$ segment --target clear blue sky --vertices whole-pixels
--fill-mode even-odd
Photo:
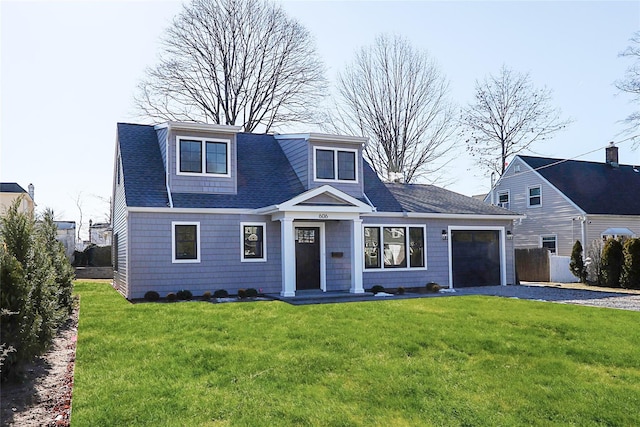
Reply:
[[[179,1],[64,1],[20,2],[2,1],[0,5],[1,49],[0,180],[35,185],[38,208],[53,207],[58,219],[78,221],[77,197],[82,200],[85,220],[104,221],[109,206],[104,202],[111,194],[116,122],[136,122],[131,96],[146,67],[156,63],[159,37],[182,7]],[[404,35],[415,47],[428,50],[451,83],[451,100],[461,107],[473,99],[475,80],[497,72],[503,63],[516,71],[529,72],[535,85],[553,89],[554,104],[575,121],[567,131],[558,134],[553,140],[534,145],[536,154],[569,159],[593,150],[598,150],[579,159],[603,161],[605,144],[622,139],[620,121],[633,110],[627,95],[618,95],[613,82],[622,77],[629,62],[617,56],[634,32],[640,30],[640,1],[602,1],[472,2],[394,1],[363,2],[359,1],[283,1],[284,10],[311,30],[330,79],[352,59],[354,52],[381,32]],[[489,179],[481,175],[461,147],[449,173],[457,180],[447,188],[469,195],[485,192],[489,190]],[[640,150],[632,151],[630,142],[620,144],[620,163],[640,164]]]

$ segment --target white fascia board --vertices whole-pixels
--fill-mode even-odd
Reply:
[[[256,209],[226,208],[187,208],[153,207],[127,207],[127,212],[138,213],[160,213],[183,214],[252,214],[256,213]]]
[[[434,213],[397,212],[374,212],[370,214],[363,214],[363,216],[372,217],[388,217],[397,218],[401,217],[408,218],[437,219],[454,219],[477,220],[517,220],[526,218],[526,216],[517,214],[510,215],[476,214],[456,214]]]
[[[337,135],[317,133],[307,133],[305,134],[284,134],[274,135],[275,139],[304,139],[310,142],[319,142],[323,143],[328,142],[364,145],[368,142],[368,137],[363,137],[343,135]]]
[[[371,212],[373,207],[329,185],[322,185],[322,186],[314,188],[296,196],[291,199],[276,206],[278,210],[290,210],[297,207],[297,205],[313,198],[319,195],[326,193],[338,199],[341,199],[350,204],[353,205],[352,207],[336,206],[344,210],[356,208],[363,212]],[[305,206],[305,210],[309,210],[310,206]],[[324,208],[327,206],[319,206]]]
[[[243,128],[240,126],[223,125],[215,124],[210,124],[190,122],[173,122],[169,121],[161,124],[155,125],[153,129],[157,130],[167,128],[169,131],[174,130],[199,131],[204,132],[211,132],[227,134],[236,134]]]

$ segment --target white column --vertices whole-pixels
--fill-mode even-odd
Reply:
[[[280,218],[281,228],[281,249],[282,257],[281,261],[282,269],[282,287],[281,296],[286,297],[291,297],[295,296],[296,282],[294,233],[293,220],[292,218]]]
[[[351,221],[351,233],[352,237],[351,256],[351,280],[350,293],[364,293],[363,284],[363,267],[364,257],[362,225],[362,220],[358,218]]]

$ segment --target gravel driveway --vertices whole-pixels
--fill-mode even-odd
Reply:
[[[588,290],[584,285],[560,284],[542,284],[532,283],[520,285],[458,288],[453,295],[489,295],[543,301],[621,309],[636,311],[640,311],[640,291],[603,289],[592,288]]]

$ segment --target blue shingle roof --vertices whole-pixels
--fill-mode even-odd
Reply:
[[[244,133],[238,133],[237,138],[237,160],[238,169],[237,184],[237,194],[214,194],[172,193],[173,202],[175,207],[220,208],[257,208],[269,206],[288,200],[305,191],[303,186],[273,135],[264,135]]]
[[[548,158],[529,156],[518,156],[588,214],[633,215],[640,215],[640,168],[628,165],[619,165],[619,167],[613,167],[605,163]]]
[[[180,193],[172,191],[171,198],[175,208],[229,208],[252,209],[270,206],[287,201],[302,193],[305,189],[274,136],[245,133],[237,133],[237,194]],[[170,204],[165,181],[166,176],[155,126],[118,123],[118,134],[127,206],[136,207],[166,207]],[[366,195],[379,212],[404,212],[483,214],[512,214],[512,212],[482,203],[471,198],[436,187],[423,185],[384,184],[367,162],[363,162],[364,189]]]
[[[385,184],[406,212],[423,213],[458,214],[487,215],[513,215],[514,213],[503,208],[486,204],[479,200],[432,185],[414,184]]]
[[[138,207],[167,207],[169,203],[165,182],[165,172],[156,133],[154,126],[118,123],[118,139],[120,150],[127,206]]]
[[[14,182],[12,183],[6,183],[2,182],[4,183],[0,183],[0,192],[7,193],[27,193],[27,191],[18,184]]]

